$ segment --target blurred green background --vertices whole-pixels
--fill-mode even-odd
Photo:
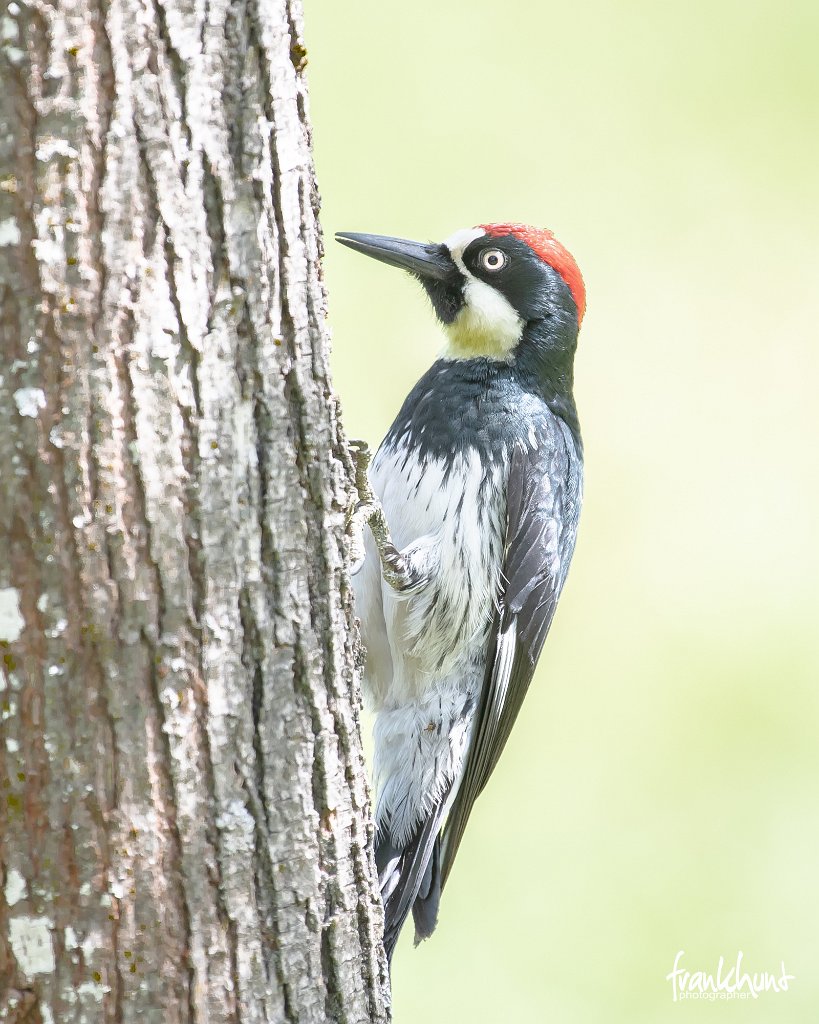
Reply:
[[[409,388],[434,358],[441,340],[422,291],[403,275],[333,244],[334,230],[360,230],[439,240],[458,228],[488,221],[521,220],[552,228],[578,259],[588,287],[588,312],[580,338],[576,390],[586,442],[586,502],[574,566],[529,699],[497,772],[476,808],[431,941],[413,951],[408,927],[394,961],[396,1024],[736,1021],[808,1022],[819,1019],[819,284],[819,3],[804,2],[583,3],[417,4],[305,0],[315,147],[323,210],[335,375],[349,435],[379,442]],[[688,969],[711,971],[743,950],[747,969],[795,974],[790,992],[731,1002],[673,1004],[667,975],[680,948]]]

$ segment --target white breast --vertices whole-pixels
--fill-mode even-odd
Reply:
[[[409,556],[420,556],[430,569],[429,583],[418,592],[402,597],[382,582],[381,588],[384,622],[391,655],[393,676],[389,702],[418,697],[435,681],[454,675],[484,647],[494,609],[500,576],[505,516],[505,469],[500,464],[486,470],[474,448],[456,456],[447,473],[447,464],[435,458],[419,459],[415,452],[382,448],[373,465],[372,484],[383,505],[395,545]]]

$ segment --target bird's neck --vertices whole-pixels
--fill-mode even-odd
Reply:
[[[528,322],[525,328],[516,355],[515,363],[518,374],[527,387],[541,395],[553,413],[565,421],[579,442],[579,425],[573,394],[574,372],[574,357],[577,345],[577,325],[566,318],[555,316]]]

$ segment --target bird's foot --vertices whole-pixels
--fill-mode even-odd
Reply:
[[[367,442],[363,440],[354,439],[348,441],[348,449],[353,463],[355,475],[355,486],[359,496],[359,503],[372,504],[376,499],[369,482],[369,467],[372,460],[372,452]]]
[[[385,514],[380,501],[371,488],[368,472],[372,454],[366,442],[359,440],[351,440],[349,446],[355,469],[355,484],[359,499],[348,516],[347,531],[350,537],[350,547],[351,575],[356,575],[362,567],[365,559],[364,528],[368,525],[374,539],[380,556],[383,577],[390,587],[399,592],[407,590],[417,582],[410,571],[404,558],[392,542]]]
[[[348,510],[346,528],[349,539],[350,572],[353,577],[361,570],[366,556],[364,540],[364,530],[379,503],[371,488],[368,477],[368,470],[372,454],[367,442],[360,440],[349,440],[348,446],[355,473],[355,483],[358,499]]]

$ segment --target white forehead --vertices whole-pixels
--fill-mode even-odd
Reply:
[[[483,236],[486,232],[481,228],[460,229],[442,243],[448,248],[453,259],[456,264],[463,273],[467,274],[469,273],[463,263],[463,253],[470,243]]]

